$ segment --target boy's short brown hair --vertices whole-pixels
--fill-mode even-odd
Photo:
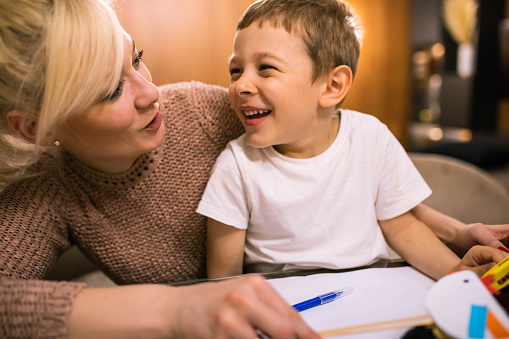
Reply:
[[[360,33],[360,28],[356,27],[359,21],[342,1],[336,0],[260,0],[250,5],[238,22],[237,30],[244,29],[256,22],[261,26],[266,22],[275,27],[282,27],[291,34],[293,29],[300,35],[307,48],[307,52],[313,63],[313,81],[328,74],[331,70],[340,65],[348,65],[355,76],[360,50],[360,37],[356,36]]]

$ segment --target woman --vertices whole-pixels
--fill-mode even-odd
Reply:
[[[263,279],[256,276],[178,288],[154,284],[204,278],[205,257],[205,221],[195,211],[216,157],[228,141],[240,134],[242,128],[230,111],[225,89],[193,82],[163,86],[159,90],[154,86],[133,40],[122,30],[114,13],[105,0],[0,0],[0,182],[3,189],[0,195],[0,337],[159,337],[194,338],[225,337],[254,338],[256,327],[274,338],[317,337]],[[116,283],[129,286],[93,290],[80,283],[43,281],[55,260],[74,243]],[[483,258],[480,263],[492,262],[494,258]],[[475,238],[468,238],[468,247]]]
[[[106,3],[98,0],[13,1],[1,0],[0,5],[0,106],[2,138],[1,181],[5,187],[0,196],[1,227],[0,266],[0,337],[151,337],[206,338],[218,336],[255,338],[254,326],[276,338],[299,337],[317,337],[263,279],[256,277],[178,288],[159,285],[136,285],[104,289],[90,289],[81,284],[42,281],[59,255],[74,243],[119,284],[162,283],[199,278],[204,276],[204,222],[193,213],[211,165],[225,142],[241,131],[233,115],[229,118],[219,114],[227,111],[227,102],[222,89],[195,83],[164,87],[159,95],[133,41],[121,28],[114,13]]]

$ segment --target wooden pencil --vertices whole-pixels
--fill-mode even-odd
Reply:
[[[434,324],[430,314],[426,314],[424,315],[416,316],[397,319],[387,321],[377,322],[353,326],[323,331],[318,333],[322,338],[325,338],[343,335],[371,332],[389,330],[397,329],[402,328],[408,328],[418,326],[426,326]]]

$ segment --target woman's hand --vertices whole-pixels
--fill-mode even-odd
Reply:
[[[456,219],[446,215],[428,206],[421,203],[412,209],[412,213],[422,222],[428,226],[438,237],[460,256],[462,256],[472,247],[476,245],[486,245],[506,251],[506,245],[509,245],[509,224],[492,225],[488,225],[480,223],[473,223],[468,225]]]
[[[476,245],[469,250],[461,260],[459,264],[453,268],[452,272],[463,270],[467,269],[473,271],[481,278],[485,273],[500,261],[504,259],[507,253],[499,250],[492,247],[486,246]]]
[[[178,325],[175,329],[174,336],[180,338],[241,338],[252,339],[258,337],[254,329],[258,329],[272,338],[319,338],[316,334],[306,325],[295,310],[289,306],[267,282],[260,276],[252,275],[219,282],[214,282],[180,288],[176,295],[176,305],[174,315],[176,319],[172,322]]]
[[[74,303],[69,322],[69,338],[207,338],[241,338],[252,339],[258,337],[257,329],[272,338],[320,338],[304,322],[296,311],[284,301],[266,280],[256,274],[238,278],[179,287],[173,287],[161,285],[138,285],[107,288],[86,288],[79,293]]]
[[[456,233],[450,244],[450,246],[454,251],[460,255],[464,254],[472,247],[476,245],[484,245],[499,249],[508,253],[506,246],[509,242],[509,224],[495,225],[487,225],[480,223],[473,223],[465,226],[459,229]]]

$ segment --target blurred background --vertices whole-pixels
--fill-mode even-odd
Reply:
[[[509,0],[349,0],[363,22],[365,33],[357,75],[343,107],[371,114],[383,121],[408,151],[449,155],[469,162],[490,172],[509,188]],[[117,0],[117,11],[122,25],[135,39],[138,49],[144,49],[144,60],[151,72],[155,85],[183,81],[195,80],[227,87],[229,83],[227,59],[230,54],[237,20],[253,0]]]

